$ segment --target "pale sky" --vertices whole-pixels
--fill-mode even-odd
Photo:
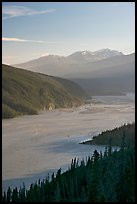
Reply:
[[[117,50],[125,54],[129,54],[135,52],[135,2],[2,2],[2,62],[6,64],[13,64],[25,62],[34,59],[38,58],[47,54],[50,54],[66,56],[74,52],[85,50],[95,51],[101,49],[108,48],[113,50]]]

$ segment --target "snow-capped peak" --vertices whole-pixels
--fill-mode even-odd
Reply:
[[[107,58],[116,56],[121,55],[123,55],[123,53],[115,50],[112,50],[108,48],[103,48],[105,49],[102,49],[95,51],[92,52],[87,50],[82,51],[78,51],[73,53],[67,57],[67,58],[80,63],[85,62],[94,62],[100,60],[106,59]]]
[[[92,55],[92,52],[87,50],[83,51],[81,51],[81,54],[84,55]]]
[[[83,50],[82,55],[85,55],[86,53],[86,51],[84,51]]]
[[[112,55],[114,56],[115,55],[122,55],[123,53],[116,50],[112,50],[108,48],[103,48],[105,49],[101,49],[94,52],[96,54],[105,54],[113,56]]]

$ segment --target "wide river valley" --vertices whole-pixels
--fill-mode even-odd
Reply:
[[[105,146],[79,144],[80,142],[91,139],[93,135],[95,135],[107,129],[112,129],[121,125],[135,121],[135,94],[131,93],[128,93],[124,96],[94,96],[90,102],[90,103],[77,108],[63,109],[59,109],[48,111],[44,111],[39,114],[40,115],[24,116],[12,119],[8,119],[2,120],[2,186],[3,190],[6,190],[8,186],[13,187],[21,187],[24,181],[27,188],[31,183],[44,178],[49,174],[56,172],[61,167],[62,171],[67,170],[70,165],[72,158],[79,158],[79,161],[89,155],[91,156],[94,150],[104,151]]]

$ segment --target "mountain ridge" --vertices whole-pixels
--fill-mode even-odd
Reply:
[[[66,108],[78,106],[84,104],[86,99],[88,96],[79,85],[72,81],[60,78],[37,73],[30,71],[12,67],[4,64],[2,66],[2,118],[12,118],[20,115],[29,114],[27,115],[38,114],[38,110],[49,109],[62,108]]]
[[[93,52],[91,51],[86,50],[82,51],[77,51],[67,56],[53,55],[51,54],[37,58],[23,63],[18,64],[14,64],[10,66],[20,66],[20,68],[24,68],[21,66],[27,65],[25,64],[30,63],[34,61],[35,61],[35,62],[40,60],[44,61],[45,60],[49,60],[49,58],[58,59],[62,59],[67,62],[68,62],[68,58],[69,60],[73,60],[69,63],[75,62],[77,60],[77,56],[81,57],[83,55],[88,55],[88,56],[93,58],[93,56],[96,58],[91,60],[93,61],[97,61],[99,60],[108,58],[114,56],[120,55],[124,55],[123,53],[115,50],[112,50],[107,48],[105,49],[101,49]],[[100,59],[96,59],[98,58],[98,52],[100,56],[102,52],[103,56],[107,51],[107,55],[105,58],[104,56],[99,58]],[[85,58],[84,57],[85,61],[91,61],[89,60]]]
[[[82,57],[83,57],[84,60],[89,62],[93,62],[98,61],[104,59],[106,59],[110,57],[121,55],[123,55],[123,53],[115,50],[113,50],[106,48],[107,49],[102,49],[95,51],[87,51],[89,50],[79,51],[75,52],[68,56],[66,57],[70,59],[72,58],[73,60],[73,58],[77,59],[78,56],[78,59]]]
[[[39,60],[32,61],[28,63],[21,64],[16,67],[19,67],[37,72],[48,74],[55,76],[73,80],[81,86],[88,94],[92,95],[92,93],[97,94],[114,94],[132,91],[134,92],[135,88],[134,89],[135,83],[135,53],[133,53],[126,55],[120,52],[115,50],[106,49],[102,49],[97,51],[93,52],[87,50],[83,51],[74,52],[66,57],[52,56],[47,56],[44,58],[39,58]],[[99,58],[99,54],[103,52],[102,59]],[[98,58],[93,54],[98,53]],[[108,56],[107,52],[109,54],[109,58]],[[105,53],[106,57],[104,58]],[[94,55],[95,57],[93,61]],[[113,52],[113,57],[112,55]]]

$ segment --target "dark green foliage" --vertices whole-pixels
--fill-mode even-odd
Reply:
[[[7,202],[7,198],[5,190],[2,197],[2,202]]]
[[[126,146],[134,145],[135,139],[135,123],[131,123],[133,124],[129,124],[125,125],[125,124],[122,126],[118,128],[116,128],[112,130],[108,130],[103,132],[97,136],[93,137],[93,140],[87,141],[82,143],[85,144],[94,144],[109,145],[109,150],[107,151],[110,151],[111,153],[111,151],[110,147],[113,146],[121,146],[122,143],[125,147]],[[122,140],[123,142],[123,138],[124,137],[124,144],[123,144]],[[123,132],[124,132],[124,136],[123,136]]]
[[[19,197],[17,187],[14,189],[13,188],[12,197],[12,202],[18,202],[19,201]],[[22,200],[22,199],[21,198],[21,200]]]
[[[7,202],[10,202],[12,199],[12,192],[10,186],[7,191]]]
[[[125,132],[123,132],[123,137],[121,145],[121,149],[118,151],[111,151],[111,140],[108,149],[107,147],[103,156],[101,152],[99,154],[96,149],[92,156],[87,158],[86,161],[82,160],[79,165],[78,159],[74,158],[71,163],[69,170],[61,174],[61,169],[57,170],[56,177],[54,173],[53,173],[50,181],[49,177],[42,181],[39,180],[38,183],[32,184],[31,185],[29,190],[25,190],[25,185],[18,191],[16,187],[12,192],[10,188],[8,188],[7,193],[3,192],[2,201],[5,202],[43,202],[135,202],[135,145],[125,146]]]
[[[3,103],[2,110],[2,118],[12,118],[20,115],[29,114],[37,114],[38,110],[49,109],[50,104],[54,108],[64,108],[82,105],[87,97],[87,94],[82,90],[80,86],[73,82],[68,80],[50,76],[29,71],[12,67],[7,65],[2,65],[2,105]]]

